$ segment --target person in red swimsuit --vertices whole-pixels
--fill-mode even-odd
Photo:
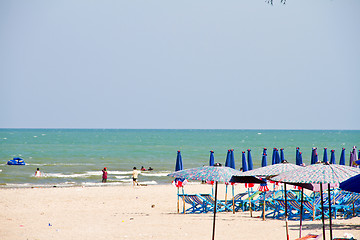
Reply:
[[[104,169],[101,171],[103,172],[102,177],[102,182],[105,183],[106,183],[107,179],[107,169],[105,166]]]

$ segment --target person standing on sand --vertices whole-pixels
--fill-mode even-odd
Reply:
[[[102,171],[103,175],[102,173],[102,183],[106,183],[107,181],[107,169],[105,166],[104,169]]]
[[[134,184],[139,185],[138,181],[137,183],[138,174],[139,174],[135,166],[133,169],[133,174],[132,175],[133,179],[133,183],[134,187],[136,185]]]

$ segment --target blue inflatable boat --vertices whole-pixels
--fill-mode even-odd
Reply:
[[[25,163],[23,159],[21,158],[15,157],[17,158],[13,158],[13,159],[8,161],[7,164],[8,165],[25,165]]]

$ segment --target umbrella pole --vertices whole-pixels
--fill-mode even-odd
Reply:
[[[323,196],[323,192],[322,183],[320,183],[320,193],[321,199],[322,211],[322,215],[323,231],[323,238],[324,240],[326,239],[325,232],[325,228],[324,215],[324,211]]]
[[[232,189],[233,199],[232,197],[233,203],[232,202],[233,207],[233,214],[235,214],[235,206],[234,193],[234,185],[232,185]]]
[[[217,201],[217,186],[218,182],[216,180],[215,185],[215,197],[214,210],[213,223],[213,227],[212,240],[216,239],[215,238],[215,221],[216,217]]]
[[[252,217],[252,209],[251,202],[250,189],[248,188],[249,202],[249,207],[250,217]]]
[[[183,212],[185,215],[185,203],[184,194],[184,190],[182,186],[182,193],[183,207]]]
[[[228,186],[226,183],[226,187],[225,198],[225,205],[227,205],[227,192]],[[225,211],[228,211],[226,209],[225,207]]]
[[[333,239],[332,236],[332,218],[331,199],[330,184],[329,182],[328,185],[328,193],[329,209],[329,220],[330,234],[330,238],[331,240]]]
[[[265,199],[266,201],[265,196],[266,195],[264,191],[263,205],[263,221],[265,221]]]
[[[301,238],[302,230],[302,221],[303,215],[302,217],[303,211],[303,193],[304,189],[302,187],[301,189],[301,201],[300,216],[300,227],[299,238]]]
[[[285,216],[286,232],[287,240],[289,240],[289,235],[288,226],[287,211],[287,196],[286,183],[284,183],[285,200]]]
[[[177,213],[179,213],[179,186],[177,189]]]

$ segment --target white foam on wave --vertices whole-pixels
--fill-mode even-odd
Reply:
[[[108,174],[115,175],[132,175],[132,171],[108,171]]]
[[[115,176],[116,179],[126,179],[130,178],[130,176]]]
[[[155,172],[157,173],[153,172],[141,172],[141,175],[148,176],[163,177],[164,177],[171,173],[170,171],[165,171],[163,172]]]
[[[99,174],[83,173],[71,174],[55,173],[42,173],[42,177],[53,178],[84,178],[99,175],[101,175],[101,173]]]

